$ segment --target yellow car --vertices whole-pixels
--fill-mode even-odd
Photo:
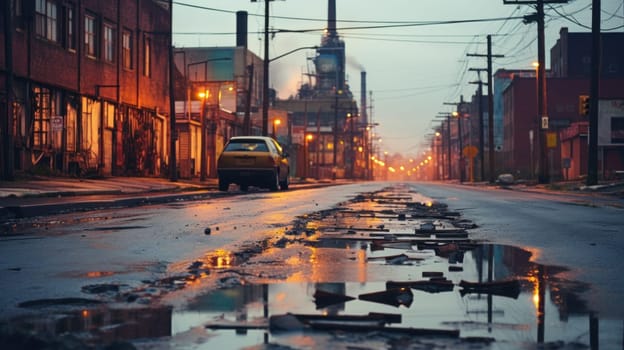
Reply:
[[[276,140],[270,137],[256,136],[239,136],[230,138],[218,160],[217,167],[219,186],[219,191],[227,191],[231,183],[239,185],[241,190],[247,191],[249,186],[254,186],[269,189],[276,192],[278,189],[287,190],[289,186],[289,168],[288,155]]]

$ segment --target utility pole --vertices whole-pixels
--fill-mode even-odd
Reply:
[[[525,24],[537,22],[538,59],[537,94],[537,124],[539,127],[539,144],[540,154],[539,158],[538,183],[549,183],[550,179],[548,159],[547,134],[549,127],[549,119],[547,111],[546,83],[545,54],[545,43],[544,32],[545,28],[544,15],[544,3],[567,3],[567,0],[503,0],[504,4],[511,4],[515,5],[524,4],[536,5],[536,14],[525,16],[524,22]]]
[[[458,163],[459,177],[460,183],[465,182],[465,174],[463,152],[463,141],[462,120],[463,113],[459,113],[459,106],[464,103],[463,96],[462,94],[460,102],[456,103],[448,102],[442,103],[445,105],[452,105],[456,107],[454,111],[449,114],[449,118],[452,116],[457,117],[458,149]],[[450,118],[449,120],[449,133],[450,131]]]
[[[252,62],[251,64],[247,66],[248,84],[246,94],[245,112],[244,116],[243,131],[244,135],[251,135],[251,121],[250,117],[251,113],[251,103],[253,84],[254,70],[254,66]]]
[[[479,146],[480,168],[480,178],[482,182],[485,178],[484,143],[484,132],[483,109],[483,82],[480,76],[480,72],[487,71],[487,69],[481,68],[470,68],[469,71],[476,71],[478,75],[478,81],[469,83],[478,85],[478,111],[479,119],[478,123],[479,133]]]
[[[451,118],[452,114],[448,113],[440,112],[437,117],[446,118],[447,127],[445,128],[447,129],[446,136],[447,142],[446,140],[447,148],[447,176],[450,181],[453,177],[452,165],[451,158]]]
[[[263,73],[263,99],[262,132],[262,136],[268,136],[268,128],[269,96],[269,0],[265,0],[265,18],[264,41],[264,50]]]
[[[492,58],[504,57],[504,55],[492,55],[492,44],[491,35],[487,35],[487,55],[479,54],[467,54],[467,56],[474,57],[487,57],[487,70],[488,78],[487,82],[488,88],[488,136],[489,174],[489,182],[494,184],[495,180],[494,141],[494,115],[493,99]]]
[[[372,157],[374,154],[374,140],[373,140],[375,123],[373,121],[373,92],[369,91],[369,102],[366,107],[368,110],[368,117],[369,121],[368,128],[369,126],[368,135],[368,142],[366,154],[367,160],[366,167],[367,165],[368,180],[373,180],[374,178],[373,170],[374,168],[372,164]]]
[[[1,145],[0,158],[1,162],[0,167],[0,179],[7,180],[14,180],[14,173],[13,169],[14,165],[13,136],[13,105],[14,97],[13,88],[14,84],[13,59],[13,34],[14,30],[13,25],[13,9],[12,7],[13,1],[5,1],[3,6],[4,18],[4,30],[5,36],[4,40],[6,75],[5,87],[6,89],[6,116],[0,116],[0,131]]]
[[[169,44],[169,92],[170,104],[169,109],[170,123],[169,142],[170,140],[169,155],[169,176],[171,181],[174,182],[178,180],[177,171],[177,165],[176,142],[177,138],[176,125],[175,94],[175,65],[174,56],[175,56],[173,44],[173,1],[169,0],[169,19],[170,23]],[[189,79],[186,76],[185,79]]]
[[[340,90],[337,90],[333,93],[335,94],[334,115],[333,136],[333,158],[332,177],[335,181],[336,178],[337,164],[337,156],[338,130],[337,132],[338,124],[338,96]]]
[[[596,185],[598,181],[598,145],[597,141],[598,135],[598,105],[600,76],[601,56],[600,29],[600,19],[601,0],[592,0],[592,50],[591,63],[590,102],[589,129],[588,172],[586,184],[589,186]]]
[[[544,11],[544,5],[543,0],[537,0],[538,51],[538,91],[537,95],[538,111],[538,125],[540,125],[539,141],[541,150],[539,160],[538,183],[550,183],[549,167],[547,155],[548,151],[546,143],[547,134],[549,127],[549,120],[547,112],[546,86],[545,65]]]
[[[451,115],[450,113],[446,115],[447,121],[447,155],[448,179],[450,180],[452,179],[452,175],[451,154]]]
[[[270,63],[269,55],[269,10],[270,6],[269,2],[274,0],[265,0],[264,42],[264,50],[263,73],[263,83],[262,128],[262,136],[268,136],[268,128],[269,96],[269,61]],[[251,0],[251,2],[256,2],[259,0]]]

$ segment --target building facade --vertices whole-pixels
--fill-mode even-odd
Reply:
[[[536,90],[535,78],[514,77],[504,93],[504,120],[503,171],[514,174],[517,178],[526,179],[535,179],[539,169],[539,159],[542,155],[538,140],[539,126],[537,117]],[[574,138],[567,129],[571,127],[581,133],[586,129],[578,128],[578,123],[587,122],[587,116],[582,115],[579,106],[579,95],[587,94],[589,90],[589,81],[585,79],[549,78],[547,82],[549,127],[548,132],[550,140],[547,144],[547,153],[550,175],[555,180],[566,179],[565,169],[568,163],[564,163],[563,158],[569,158],[569,154],[562,153],[561,146],[562,141]],[[617,79],[601,80],[600,88],[602,100],[617,99],[622,93],[621,87],[624,81]],[[574,163],[580,163],[582,159],[577,159]],[[587,169],[579,165],[577,169]],[[580,156],[582,152],[576,152]]]
[[[611,179],[622,176],[624,172],[624,138],[617,136],[624,133],[624,109],[622,101],[624,97],[624,33],[613,32],[601,33],[601,47],[600,80],[609,82],[612,88],[606,91],[603,85],[600,89],[598,111],[598,172],[602,179]],[[554,77],[565,78],[589,79],[591,70],[591,33],[570,33],[567,28],[561,28],[560,37],[551,50],[551,65]],[[566,179],[576,179],[587,175],[588,144],[587,140],[589,123],[588,119],[574,124],[560,132],[560,137],[562,145],[561,162],[564,167],[564,175]],[[589,97],[589,87],[579,93],[580,95]]]
[[[589,96],[589,91],[591,64],[591,33],[569,33],[566,27],[560,30],[560,37],[551,50],[551,68],[547,73],[547,114],[549,119],[545,147],[539,144],[540,123],[537,110],[537,82],[535,72],[530,70],[501,70],[496,73],[497,89],[496,94],[501,96],[499,109],[495,108],[496,113],[503,112],[501,159],[499,172],[513,173],[517,178],[529,180],[537,178],[541,157],[545,157],[551,180],[576,179],[586,175],[587,147],[587,131],[588,119],[582,110],[581,96]],[[623,98],[624,74],[624,33],[601,33],[602,49],[599,104],[599,129],[609,129],[602,134],[613,134],[611,127],[620,121],[621,112],[606,116],[607,111],[604,107],[610,101],[619,101]],[[618,143],[599,144],[599,168],[603,178],[622,169],[624,165],[624,142]]]
[[[552,76],[564,78],[589,78],[591,70],[592,33],[588,32],[569,32],[567,28],[563,27],[560,31],[560,37],[550,51],[551,67]],[[600,77],[603,79],[624,79],[624,33],[618,32],[606,32],[600,34],[601,40],[601,64]]]
[[[168,53],[171,34],[170,11],[166,2],[153,0],[108,1],[86,0],[8,0],[4,6],[3,24],[0,39],[5,52],[0,58],[0,77],[2,133],[2,163],[4,177],[11,177],[13,172],[27,171],[73,175],[161,175],[167,168],[168,156],[169,66]]]

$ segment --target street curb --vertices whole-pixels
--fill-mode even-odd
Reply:
[[[74,212],[83,212],[104,209],[123,208],[157,204],[163,204],[181,200],[196,200],[214,197],[219,195],[217,192],[211,191],[200,193],[196,192],[174,193],[162,195],[138,195],[130,197],[99,200],[80,201],[61,203],[23,205],[0,207],[0,219],[16,219],[40,216],[44,216]]]
[[[138,193],[121,193],[127,197],[121,198],[115,198],[96,200],[80,200],[81,195],[72,196],[78,200],[64,203],[43,203],[23,205],[12,205],[0,207],[0,220],[20,219],[41,216],[45,216],[75,212],[83,212],[106,209],[134,207],[148,205],[164,204],[179,201],[185,201],[200,200],[218,197],[244,195],[247,193],[241,192],[223,192],[217,191],[217,187],[207,186],[200,190],[193,187],[189,190],[179,189],[172,192],[172,190],[160,190]],[[314,184],[291,185],[291,190],[316,188],[337,185],[336,183],[312,183]],[[102,194],[101,191],[95,194]]]

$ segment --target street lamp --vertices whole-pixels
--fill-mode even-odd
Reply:
[[[452,179],[451,155],[451,114],[449,113],[441,113],[437,116],[440,117],[446,118],[447,124],[447,175],[449,180]]]
[[[170,116],[169,125],[170,130],[169,135],[169,171],[170,181],[175,182],[178,180],[177,171],[177,165],[176,144],[177,138],[176,127],[175,94],[175,56],[173,44],[173,0],[168,0],[169,12],[169,21],[170,25],[169,30],[169,35],[167,36],[168,44],[168,56],[169,60],[168,64],[169,74],[169,112]],[[11,84],[7,84],[7,91],[11,91]],[[12,105],[9,98],[8,107]],[[10,2],[7,2],[7,7],[10,7]],[[7,36],[9,35],[10,31],[7,31]],[[9,38],[11,37],[5,37],[5,41]],[[12,77],[12,73],[7,76]],[[12,69],[8,69],[9,73]]]
[[[265,0],[264,30],[264,48],[263,71],[263,82],[262,115],[262,136],[268,136],[268,126],[269,94],[269,63],[274,60],[296,51],[300,50],[305,48],[295,49],[283,55],[281,55],[273,59],[269,59],[269,8],[270,10],[269,1],[271,0]],[[251,2],[255,2],[258,0],[251,0]]]
[[[275,119],[273,122],[273,131],[272,129],[273,138],[277,139],[277,127],[281,124],[281,120],[279,119]]]
[[[198,96],[202,99],[201,112],[200,110],[201,118],[201,124],[200,147],[200,181],[205,181],[207,176],[206,169],[207,158],[206,145],[206,130],[207,126],[206,109],[206,100],[209,96],[209,92],[206,88],[204,91],[199,93]]]
[[[333,160],[332,177],[334,181],[336,179],[337,165],[337,155],[338,133],[338,105],[339,97],[342,93],[342,91],[336,87],[334,93],[335,97],[334,114],[333,138]]]
[[[465,163],[463,155],[463,138],[462,123],[461,119],[463,114],[456,111],[452,111],[452,117],[457,118],[458,134],[458,139],[459,145],[458,150],[459,170],[460,182],[465,182]]]
[[[436,131],[434,141],[435,145],[436,159],[436,174],[437,180],[440,180],[444,178],[444,175],[442,159],[442,146],[441,133],[438,131]]]
[[[201,122],[200,145],[200,181],[205,181],[207,177],[207,162],[206,139],[207,120],[206,115],[206,99],[210,97],[210,93],[206,87],[204,91],[199,93],[199,96],[202,100],[202,105],[200,113]],[[231,57],[222,57],[220,58],[214,58],[187,64],[185,68],[185,79],[189,81],[190,67],[198,65],[204,65],[204,77],[203,84],[208,84],[208,62],[221,61],[230,61]],[[216,153],[214,143],[216,135],[213,134],[213,153]],[[213,121],[211,131],[214,131],[214,119]],[[218,108],[218,99],[216,108]],[[214,164],[214,158],[211,164]],[[196,79],[191,81],[196,82]],[[214,170],[210,172],[213,174]],[[217,94],[217,100],[218,98],[218,92]]]
[[[313,139],[313,135],[308,133],[305,137],[304,144],[304,178],[308,178],[309,166],[309,144],[312,140]]]
[[[535,169],[540,169],[540,165],[536,166],[535,161],[536,159],[540,160],[539,150],[537,155],[535,154],[534,139],[535,132],[538,132],[538,138],[539,136],[539,125],[537,130],[535,131],[532,129],[529,130],[530,152],[530,179],[533,180],[535,176]],[[536,101],[540,100],[539,99],[539,87],[540,83],[539,78],[539,62],[535,61],[531,63],[535,70]],[[538,113],[539,116],[539,110]]]

